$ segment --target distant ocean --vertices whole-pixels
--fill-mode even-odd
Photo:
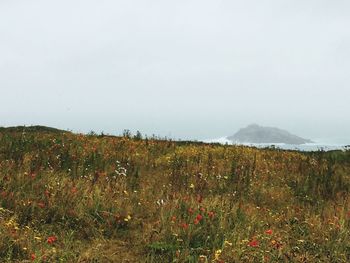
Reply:
[[[312,143],[309,143],[300,145],[296,145],[280,143],[273,144],[267,143],[258,143],[260,144],[252,143],[234,143],[226,138],[227,137],[222,137],[220,138],[208,140],[204,140],[204,142],[211,143],[216,143],[234,145],[242,145],[255,147],[262,148],[273,147],[281,149],[289,150],[308,151],[320,151],[343,150],[350,150],[350,142],[348,143],[340,143],[324,142],[327,140],[313,140],[316,142]]]

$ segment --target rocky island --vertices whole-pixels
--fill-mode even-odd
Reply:
[[[227,139],[233,142],[244,143],[279,143],[299,145],[307,143],[312,143],[312,141],[308,139],[305,139],[290,133],[288,131],[273,127],[266,127],[260,126],[256,124],[253,124],[241,129],[236,133],[232,136],[227,137]]]

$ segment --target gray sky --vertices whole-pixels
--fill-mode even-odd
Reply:
[[[233,134],[239,128],[252,123],[283,128],[304,137],[333,139],[343,137],[350,139],[350,102],[350,2],[346,0],[277,0],[273,1],[249,0],[181,0],[175,1],[119,0],[0,0],[0,126],[39,124],[85,132],[92,130],[120,134],[123,129],[178,138],[202,139],[219,137]]]

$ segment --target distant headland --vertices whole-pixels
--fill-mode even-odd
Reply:
[[[288,131],[273,127],[266,127],[260,126],[256,124],[253,124],[241,129],[233,135],[226,138],[232,142],[245,143],[279,143],[299,145],[308,143],[312,143],[312,141],[308,139],[305,139],[290,133]]]

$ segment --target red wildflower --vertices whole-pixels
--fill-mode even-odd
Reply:
[[[255,240],[250,241],[248,244],[248,246],[253,247],[258,247],[259,245],[259,241],[258,241],[254,239]]]
[[[176,221],[176,216],[172,216],[171,221],[174,222]]]
[[[273,234],[273,230],[271,229],[269,229],[264,232],[268,235],[272,235]]]
[[[50,196],[50,192],[47,190],[46,189],[44,193],[47,198],[51,197]]]
[[[188,211],[189,214],[192,214],[193,213],[193,209],[191,208],[189,208]]]
[[[214,213],[215,212],[212,211],[208,212],[209,219],[210,217],[212,219],[214,217]]]
[[[47,242],[48,244],[52,244],[57,241],[57,237],[55,236],[51,236],[47,238]]]
[[[205,212],[205,208],[201,207],[200,210],[201,212]]]
[[[196,225],[200,222],[197,218],[195,219],[194,220],[194,224]]]
[[[274,240],[272,240],[271,243],[275,249],[280,249],[282,247],[282,243],[278,241]]]
[[[348,211],[347,214],[347,218],[350,219],[350,211]]]
[[[275,249],[280,249],[282,247],[282,243],[278,242],[277,242],[275,246],[277,248]]]
[[[74,194],[78,191],[76,187],[74,187],[76,186],[72,187],[71,192],[73,194]]]
[[[36,256],[33,252],[31,255],[31,259],[33,262],[36,258]]]
[[[184,223],[180,226],[184,229],[186,229],[190,226],[188,224]]]
[[[17,235],[17,231],[14,229],[12,230],[11,231],[11,235],[14,237],[18,236]]]
[[[39,202],[38,205],[40,208],[45,208],[45,203],[41,202]]]
[[[200,221],[203,219],[203,216],[200,214],[199,213],[196,217],[197,220]]]

